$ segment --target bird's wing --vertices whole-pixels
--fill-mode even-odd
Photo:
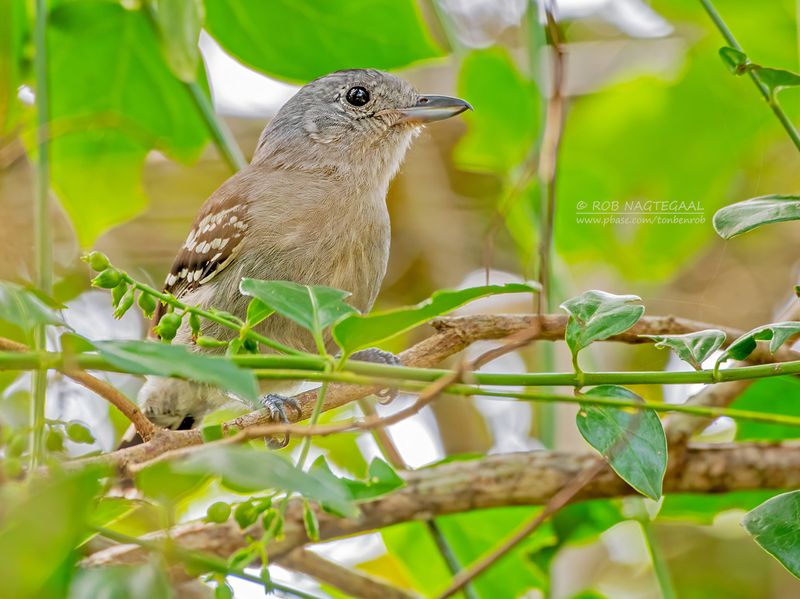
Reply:
[[[241,248],[241,243],[248,225],[247,212],[247,204],[234,194],[210,199],[199,213],[187,238],[180,250],[165,281],[164,291],[178,298],[212,280],[215,276],[232,263]],[[157,323],[163,313],[163,308],[160,302],[153,322]]]

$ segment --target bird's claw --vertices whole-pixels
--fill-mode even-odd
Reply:
[[[390,352],[375,348],[369,348],[353,353],[351,359],[359,361],[396,366],[401,365],[401,362],[398,356]],[[378,398],[378,402],[383,405],[391,403],[398,396],[398,390],[395,388],[386,388],[379,391],[375,394]]]
[[[290,421],[286,413],[286,406],[290,407],[297,413],[298,417],[302,416],[302,410],[295,398],[271,393],[261,397],[262,406],[270,411],[270,415],[273,421],[289,424]],[[274,449],[279,449],[287,446],[289,441],[290,436],[287,432],[279,441],[271,437],[268,441],[268,445]]]

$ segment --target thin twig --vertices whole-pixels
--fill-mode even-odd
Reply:
[[[797,149],[800,150],[800,135],[789,118],[785,113],[775,98],[773,97],[768,88],[760,79],[757,73],[752,70],[748,70],[748,74],[791,139]],[[699,0],[711,19],[729,46],[744,53],[744,51],[710,0]]]
[[[338,588],[349,596],[361,599],[416,599],[418,595],[399,589],[363,572],[348,568],[326,559],[315,553],[301,547],[293,551],[281,559],[281,565],[293,570],[307,575]]]
[[[565,506],[587,485],[600,473],[606,469],[606,463],[600,459],[595,459],[593,465],[585,469],[568,484],[559,490],[545,506],[539,514],[505,539],[488,554],[480,558],[454,578],[451,584],[437,599],[444,599],[451,596],[460,590],[466,584],[481,574],[503,557],[533,532],[550,516]]]
[[[553,0],[549,0],[544,3],[546,24],[552,56],[551,66],[552,74],[550,95],[548,102],[538,170],[543,189],[542,224],[540,233],[539,264],[539,282],[543,289],[536,297],[536,311],[539,315],[550,309],[553,242],[556,206],[556,178],[559,150],[563,132],[564,118],[564,104],[563,89],[565,62],[565,55],[561,30],[554,13],[555,9]]]
[[[146,441],[152,437],[156,427],[150,420],[146,418],[137,405],[130,400],[113,386],[106,382],[93,376],[82,370],[64,368],[59,370],[66,376],[95,393],[116,407],[134,426],[138,434]],[[0,350],[4,351],[21,352],[29,351],[28,347],[23,344],[4,338],[0,338]]]

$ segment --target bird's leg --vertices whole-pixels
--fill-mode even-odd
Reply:
[[[294,398],[272,393],[269,393],[261,398],[261,402],[262,406],[270,411],[270,415],[273,421],[289,424],[290,421],[286,413],[286,407],[289,406],[297,413],[298,417],[302,416],[302,409]],[[290,437],[287,432],[279,442],[274,439],[269,439],[268,443],[271,448],[277,449],[287,447]]]
[[[368,348],[354,353],[349,358],[359,361],[397,366],[401,364],[399,357],[393,353],[376,348]],[[397,396],[398,392],[397,388],[388,388],[379,390],[376,394],[381,404],[387,404],[394,400]]]

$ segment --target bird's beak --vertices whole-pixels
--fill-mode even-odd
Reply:
[[[443,120],[459,114],[467,110],[472,110],[472,106],[464,100],[453,97],[437,95],[420,95],[413,106],[399,110],[401,115],[400,123],[422,124],[435,121]]]

